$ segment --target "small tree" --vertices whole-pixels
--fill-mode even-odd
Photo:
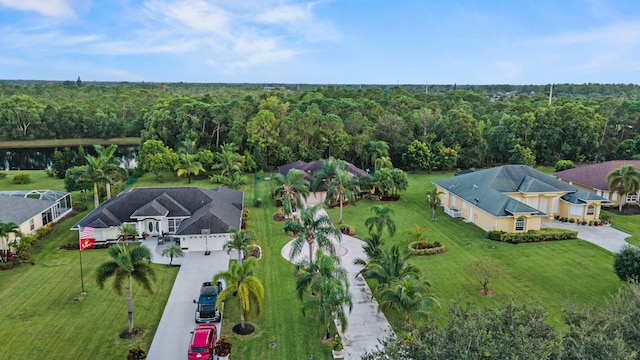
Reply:
[[[640,249],[626,245],[621,251],[616,254],[614,258],[613,271],[622,281],[640,281]]]
[[[182,250],[178,245],[174,244],[164,249],[162,253],[162,256],[166,256],[170,257],[170,266],[172,265],[172,261],[174,257],[182,257],[184,256],[184,252]]]
[[[505,270],[501,263],[497,260],[489,257],[483,257],[468,264],[466,268],[467,273],[474,279],[480,282],[483,287],[483,295],[489,295],[489,286],[490,281],[500,278],[505,274]]]
[[[443,192],[439,191],[438,191],[437,187],[432,188],[427,194],[427,202],[429,206],[432,211],[432,220],[436,220],[436,216],[438,207],[441,205],[441,200],[440,195],[444,194]]]

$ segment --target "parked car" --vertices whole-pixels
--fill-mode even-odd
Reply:
[[[205,360],[214,359],[214,348],[217,336],[217,327],[213,324],[201,324],[196,326],[192,332],[192,335],[188,351],[188,360]]]
[[[196,302],[195,298],[193,302],[197,304],[195,312],[195,323],[208,323],[221,321],[222,316],[220,311],[216,307],[216,303],[219,292],[221,292],[223,288],[223,283],[219,281],[214,285],[210,282],[204,282],[201,287],[199,297]]]

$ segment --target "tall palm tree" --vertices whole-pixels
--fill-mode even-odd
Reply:
[[[297,265],[302,269],[299,275],[296,279],[296,290],[300,299],[303,299],[305,292],[310,289],[312,295],[318,294],[322,296],[329,284],[334,281],[340,281],[347,287],[349,286],[348,275],[346,271],[340,264],[340,259],[334,255],[325,255],[320,248],[316,252],[316,260],[313,264],[305,261]]]
[[[403,254],[400,250],[399,244],[395,243],[388,249],[383,249],[379,257],[369,260],[364,268],[359,272],[366,277],[377,280],[379,289],[389,286],[392,280],[396,279],[411,278],[419,278],[419,269],[414,265],[405,261],[412,255],[408,254]]]
[[[334,225],[324,209],[324,204],[317,204],[317,205],[301,210],[299,221],[287,221],[286,226],[298,234],[298,236],[293,242],[290,254],[290,260],[299,255],[305,243],[309,246],[309,262],[313,264],[313,258],[314,246],[317,242],[318,247],[328,252],[333,255],[335,254],[335,248],[330,237],[333,236],[339,241],[341,241],[341,233]]]
[[[440,195],[441,195],[445,194],[443,192],[439,191],[437,187],[433,187],[428,193],[427,191],[427,202],[432,212],[432,220],[436,220],[436,216],[438,207],[441,206],[441,200]]]
[[[191,181],[191,175],[197,175],[201,172],[204,172],[205,170],[202,165],[197,159],[196,154],[182,153],[179,156],[179,160],[174,168],[177,172],[178,177],[185,175],[187,175],[189,184]]]
[[[104,169],[102,165],[102,160],[87,154],[86,159],[87,164],[83,168],[83,170],[78,180],[93,183],[94,203],[96,209],[99,205],[99,183],[106,183],[110,180]]]
[[[427,281],[410,277],[393,279],[389,285],[378,290],[379,307],[384,311],[392,309],[404,315],[406,324],[412,326],[412,318],[416,316],[425,316],[427,308],[439,306],[439,302],[433,297],[428,294],[428,288],[431,284]]]
[[[606,176],[606,180],[609,185],[609,191],[616,191],[620,194],[621,198],[619,202],[619,212],[622,212],[622,208],[626,200],[627,195],[631,193],[636,193],[640,188],[640,172],[632,165],[626,165],[612,171]]]
[[[222,302],[235,294],[235,300],[240,314],[241,326],[245,330],[247,320],[253,309],[257,316],[261,313],[264,296],[264,287],[260,280],[254,275],[253,270],[257,263],[256,258],[248,258],[244,263],[234,262],[230,262],[228,271],[217,273],[213,278],[214,283],[221,279],[225,281],[226,288],[219,293],[216,305],[217,308],[222,310]]]
[[[303,171],[296,169],[290,169],[288,172],[286,177],[281,174],[276,174],[275,178],[277,185],[275,191],[281,194],[284,206],[285,202],[288,206],[289,214],[293,214],[294,204],[298,210],[304,207],[303,199],[306,200],[309,194],[309,182],[304,179],[305,174]]]
[[[8,241],[10,233],[14,235],[14,237],[20,235],[20,231],[19,227],[16,223],[12,222],[4,223],[0,221],[0,239],[2,239],[4,252],[4,256],[3,261],[6,262],[8,261],[9,247]]]
[[[374,170],[377,170],[377,166],[376,159],[380,157],[389,157],[389,145],[385,141],[379,140],[375,141],[371,141],[369,145],[368,151],[371,155],[371,162],[374,166]]]
[[[391,216],[394,212],[392,208],[388,205],[375,205],[370,208],[374,215],[370,217],[365,220],[365,224],[370,232],[375,228],[378,234],[382,234],[385,226],[390,236],[392,236],[395,234],[396,228],[395,222],[392,220]]]
[[[118,145],[112,144],[105,148],[100,145],[94,145],[94,148],[97,154],[97,157],[101,164],[102,169],[108,179],[105,183],[106,190],[107,196],[107,200],[111,199],[111,187],[112,177],[117,176],[124,177],[124,169],[120,168],[120,162],[115,156],[115,152],[117,151]]]
[[[229,231],[231,234],[231,238],[228,242],[224,244],[223,249],[230,253],[231,250],[236,250],[238,254],[238,262],[242,264],[243,254],[246,254],[250,245],[254,244],[256,238],[254,233],[250,231],[243,229],[237,229],[234,227],[229,227]]]
[[[344,201],[348,201],[351,205],[356,205],[355,200],[355,194],[357,190],[357,179],[346,171],[339,171],[333,180],[330,181],[327,185],[327,190],[326,201],[335,200],[339,203],[340,210],[339,223],[342,223],[343,217],[343,205]]]
[[[166,256],[170,257],[170,262],[169,266],[173,265],[172,264],[172,261],[174,257],[183,257],[184,253],[182,249],[178,245],[174,244],[172,244],[172,245],[166,248],[162,251],[162,256]]]
[[[120,243],[109,247],[108,252],[112,259],[100,265],[96,271],[96,280],[99,286],[102,290],[107,279],[113,277],[113,290],[121,296],[126,282],[127,294],[128,324],[129,333],[133,333],[134,328],[133,315],[133,279],[150,293],[154,293],[151,285],[151,281],[156,279],[155,273],[150,264],[152,255],[150,249],[144,246],[136,246],[130,249],[128,245]]]
[[[317,319],[323,326],[325,330],[325,335],[323,338],[326,340],[330,339],[330,327],[335,318],[339,320],[342,326],[342,331],[346,330],[348,326],[348,321],[345,310],[346,305],[351,312],[353,305],[351,295],[347,286],[343,282],[336,280],[332,280],[323,290],[322,296],[316,297],[311,297],[306,300],[303,305],[303,314],[310,310],[314,312]]]
[[[329,159],[321,159],[321,168],[313,174],[313,179],[311,189],[317,191],[320,187],[322,183],[328,183],[338,176],[339,171],[346,171],[347,167],[346,163],[342,160],[331,157],[327,158]]]

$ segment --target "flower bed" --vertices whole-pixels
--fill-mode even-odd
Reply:
[[[418,256],[429,255],[433,255],[445,252],[447,248],[439,242],[430,243],[425,241],[416,241],[411,243],[410,243],[408,247],[412,254]]]

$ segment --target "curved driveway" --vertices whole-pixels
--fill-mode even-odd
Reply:
[[[628,234],[609,226],[586,226],[560,222],[561,221],[543,219],[541,227],[546,228],[558,228],[578,231],[578,238],[599,246],[613,253],[617,253],[625,246],[634,246],[625,241],[626,238],[632,236]]]

